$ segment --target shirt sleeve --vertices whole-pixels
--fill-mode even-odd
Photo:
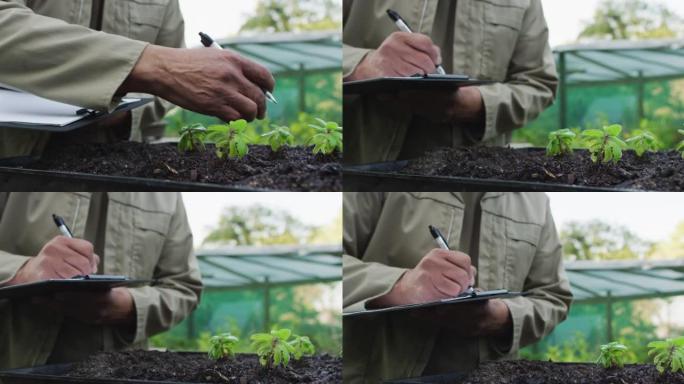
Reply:
[[[549,46],[548,39],[549,34],[540,0],[532,0],[524,16],[522,28],[510,63],[506,81],[502,83],[479,86],[485,109],[485,129],[482,141],[486,141],[521,127],[538,116],[545,109],[553,103],[558,85],[558,79],[553,55]]]
[[[512,339],[505,345],[496,346],[495,349],[500,353],[514,352],[525,346],[538,341],[549,334],[561,322],[566,318],[572,299],[570,287],[562,262],[562,246],[558,237],[548,200],[547,199],[546,212],[546,221],[541,232],[537,250],[529,273],[525,281],[524,291],[530,292],[528,296],[509,299],[503,299],[510,311],[513,324],[513,332]]]
[[[101,110],[112,110],[118,102],[116,93],[135,65],[147,44],[123,37],[90,30],[84,27],[69,24],[57,19],[37,15],[23,5],[0,0],[0,79],[1,83],[50,99],[84,107]]]
[[[362,258],[368,243],[372,235],[382,208],[383,195],[379,193],[344,193],[344,230],[343,247],[344,251],[343,260],[343,306],[345,311],[353,312],[365,310],[367,302],[388,293],[399,279],[407,270],[402,268],[392,267],[382,263],[372,262],[364,262]]]
[[[143,341],[153,335],[169,329],[183,320],[199,305],[202,287],[201,276],[196,258],[193,251],[193,239],[187,219],[185,209],[179,193],[176,211],[171,221],[161,255],[156,267],[154,277],[158,284],[152,287],[129,288],[130,293],[133,297],[136,311],[136,328],[134,338],[126,337],[122,338],[133,344]]]

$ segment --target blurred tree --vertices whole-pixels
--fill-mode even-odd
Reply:
[[[254,14],[241,26],[240,31],[274,32],[288,32],[341,29],[340,11],[341,5],[340,0],[259,0]]]
[[[585,38],[618,40],[625,39],[643,39],[674,38],[681,35],[682,30],[673,26],[681,25],[681,18],[674,12],[662,4],[641,0],[604,0],[595,11],[593,19],[585,25],[577,39],[580,40]]]
[[[205,243],[217,242],[232,245],[263,245],[286,244],[298,244],[307,239],[312,229],[284,210],[274,210],[259,204],[256,204],[239,208],[235,206],[226,208],[221,216],[217,227],[204,239]]]
[[[336,218],[332,220],[329,224],[313,229],[309,238],[309,243],[314,244],[342,244],[343,227],[342,212],[340,211]]]
[[[561,231],[560,237],[563,244],[564,258],[572,260],[604,260],[635,259],[645,256],[652,248],[653,244],[642,239],[627,228],[623,226],[609,224],[600,220],[593,220],[585,222],[569,222]]]
[[[684,221],[681,221],[676,227],[668,240],[657,244],[649,255],[649,258],[656,259],[680,259],[684,258]]]

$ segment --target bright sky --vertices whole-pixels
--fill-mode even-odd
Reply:
[[[550,43],[552,47],[569,43],[573,43],[584,25],[583,22],[591,20],[600,0],[574,0],[570,1],[554,0],[542,0],[546,18],[550,33]],[[647,0],[650,2],[663,4],[675,12],[680,15],[684,15],[684,1],[678,0]]]
[[[191,47],[200,45],[198,34],[200,31],[204,32],[217,39],[224,38],[236,34],[245,19],[245,15],[252,13],[258,3],[254,0],[179,0],[186,24],[186,46]]]
[[[601,219],[610,223],[625,226],[644,239],[652,241],[666,240],[673,232],[676,225],[684,220],[684,195],[680,193],[599,193],[555,192],[548,194],[550,198],[552,211],[558,230],[569,221],[587,221],[593,219]]]
[[[330,223],[338,216],[342,209],[342,193],[297,193],[293,192],[241,193],[183,192],[182,196],[185,204],[189,223],[194,235],[195,246],[200,245],[202,241],[217,224],[221,213],[228,206],[243,206],[258,203],[273,209],[286,210],[305,224],[314,225],[325,225]]]

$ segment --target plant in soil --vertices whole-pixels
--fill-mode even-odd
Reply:
[[[321,153],[327,155],[334,153],[336,151],[343,152],[343,128],[335,122],[327,122],[319,118],[315,118],[318,124],[310,124],[309,126],[314,129],[317,133],[310,139],[310,143],[314,145],[313,152],[314,154]]]
[[[597,360],[597,364],[598,364],[605,368],[623,368],[625,361],[625,353],[629,350],[626,346],[618,342],[611,342],[600,347],[600,354]]]
[[[262,137],[266,138],[271,148],[274,152],[278,152],[283,146],[288,146],[293,145],[294,138],[291,132],[289,127],[285,126],[271,125],[272,130],[262,135]]]
[[[626,140],[626,142],[630,148],[634,150],[638,157],[640,157],[648,151],[653,152],[657,151],[659,146],[658,141],[654,134],[648,131],[644,130],[635,130],[632,137]]]
[[[551,132],[549,135],[549,141],[546,150],[547,156],[559,156],[572,153],[572,145],[576,135],[572,130],[566,128]]]
[[[674,373],[680,371],[684,371],[684,337],[680,337],[673,339],[669,339],[662,341],[653,341],[648,344],[649,351],[648,354],[653,357],[656,368],[661,374],[667,371]]]
[[[224,333],[222,334],[216,335],[210,338],[210,347],[208,353],[209,357],[214,360],[218,360],[226,358],[230,358],[234,356],[236,347],[239,342],[238,338],[229,333]]]
[[[622,130],[622,126],[618,124],[612,124],[614,125],[604,126],[602,130],[594,129],[587,129],[582,132],[582,136],[591,156],[592,162],[597,163],[601,158],[603,163],[607,163],[611,162],[616,163],[622,158],[622,149],[627,145],[619,137]]]
[[[295,336],[293,340],[289,340],[292,335],[291,329],[274,329],[269,333],[258,333],[251,335],[252,346],[259,357],[260,365],[272,368],[282,365],[285,368],[289,363],[292,357],[297,361],[303,356],[310,356],[316,351],[313,345],[307,337]]]
[[[228,157],[241,159],[250,151],[248,146],[252,141],[247,132],[248,124],[246,120],[241,119],[225,124],[213,125],[208,128],[207,138],[214,141],[216,148],[216,153],[219,158],[225,158],[227,152]]]
[[[681,153],[683,159],[684,157],[684,140],[683,140],[677,145],[676,149]],[[678,133],[684,136],[684,130],[678,130]]]
[[[189,151],[195,151],[202,150],[202,151],[206,149],[204,142],[206,137],[207,131],[206,127],[200,124],[194,124],[189,126],[183,127],[180,131],[180,136],[178,146],[179,151],[183,153]]]

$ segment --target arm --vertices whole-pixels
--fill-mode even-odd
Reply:
[[[562,247],[558,237],[548,201],[546,208],[546,223],[542,229],[536,254],[523,289],[530,292],[529,296],[503,300],[511,313],[513,328],[512,339],[494,348],[502,352],[515,351],[539,340],[547,335],[562,321],[566,318],[572,299],[572,295],[562,262]]]
[[[555,62],[548,43],[548,29],[544,16],[540,0],[532,0],[530,7],[526,12],[523,20],[523,24],[509,68],[508,77],[505,83],[498,83],[479,87],[485,111],[485,126],[483,136],[479,139],[486,141],[499,135],[521,127],[536,117],[553,102],[558,84],[558,79],[555,67]]]
[[[96,32],[80,26],[71,25],[59,20],[38,15],[21,5],[0,0],[0,53],[0,82],[54,100],[95,109],[111,109],[115,104],[115,94],[135,65],[147,44],[122,37]]]
[[[158,284],[153,287],[130,288],[129,291],[133,298],[136,314],[135,335],[118,334],[129,343],[138,343],[157,333],[167,330],[187,317],[198,305],[202,288],[201,277],[197,262],[193,252],[193,238],[189,227],[183,202],[178,192],[177,210],[171,221],[164,246],[156,268],[154,278],[158,280]]]
[[[136,109],[131,112],[131,139],[138,141],[142,141],[148,136],[153,136],[158,129],[163,135],[163,130],[166,124],[163,119],[167,112],[175,106],[161,97],[155,97],[153,102],[141,108]],[[174,0],[169,3],[155,44],[171,48],[185,48],[185,22],[177,0]],[[144,97],[144,94],[132,94],[136,97]]]

